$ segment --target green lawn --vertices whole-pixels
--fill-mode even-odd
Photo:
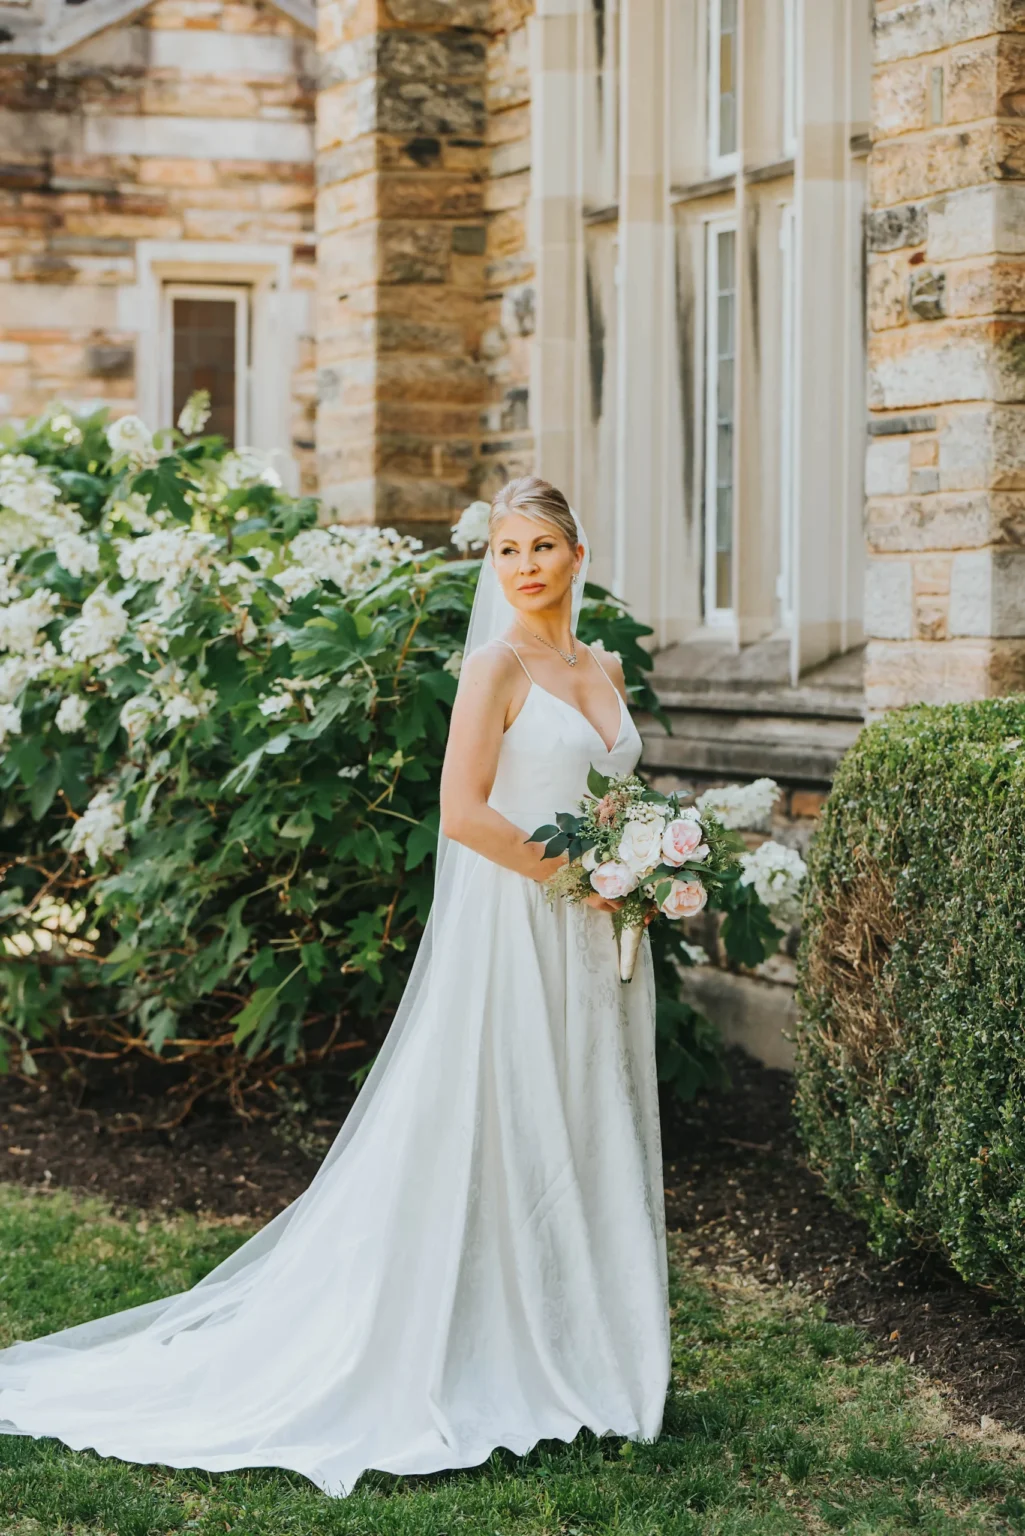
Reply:
[[[0,1436],[0,1536],[154,1536],[167,1532],[247,1536],[645,1536],[781,1536],[785,1533],[842,1531],[859,1536],[1025,1531],[1025,1455],[1011,1435],[985,1442],[955,1428],[936,1394],[911,1370],[894,1362],[876,1362],[857,1332],[828,1324],[798,1298],[721,1276],[713,1281],[690,1270],[674,1247],[675,1382],[662,1440],[650,1447],[582,1436],[571,1446],[550,1442],[522,1461],[500,1453],[480,1470],[409,1482],[371,1474],[349,1500],[330,1500],[300,1479],[273,1471],[212,1476],[134,1467],[66,1451],[57,1444]],[[0,1188],[0,1342],[38,1333],[188,1285],[241,1240],[243,1228],[186,1218],[119,1220],[100,1202]]]

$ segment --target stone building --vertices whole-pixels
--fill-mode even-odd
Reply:
[[[564,486],[592,530],[596,575],[627,598],[656,631],[658,681],[675,733],[647,732],[648,767],[677,784],[770,773],[783,784],[782,832],[806,839],[838,759],[869,712],[916,700],[964,699],[1025,686],[1025,12],[1024,0],[318,0],[205,0],[0,0],[0,408],[22,416],[54,397],[101,400],[166,421],[193,384],[211,385],[228,435],[277,448],[294,484],[314,485],[341,517],[442,535],[462,506],[531,467]],[[760,977],[701,979],[708,1000],[744,1029],[787,1010],[785,956]]]

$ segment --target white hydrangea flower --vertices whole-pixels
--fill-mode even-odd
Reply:
[[[80,444],[83,439],[83,434],[69,413],[61,408],[57,408],[55,412],[49,416],[47,423],[51,432],[55,435],[60,437],[65,444],[72,446]]]
[[[132,465],[140,468],[153,464],[158,457],[150,429],[137,415],[129,414],[118,419],[107,426],[105,435],[114,460],[127,458]]]
[[[459,650],[452,653],[443,665],[443,670],[457,679],[460,675],[463,659],[463,651]]]
[[[57,729],[65,734],[73,734],[81,730],[85,724],[88,707],[87,701],[78,694],[69,694],[63,698],[57,711],[55,721]]]
[[[296,536],[289,545],[289,558],[314,582],[330,581],[347,595],[357,594],[367,589],[423,547],[421,541],[402,537],[394,529],[371,526],[353,527],[333,525],[305,530]],[[287,567],[273,579],[285,591],[292,582],[297,596],[313,589],[300,577],[287,574],[292,567]]]
[[[187,436],[196,436],[203,432],[211,413],[211,400],[209,390],[201,389],[190,394],[178,417],[177,424],[180,431]]]
[[[337,772],[337,776],[344,780],[349,780],[357,778],[363,770],[361,765],[352,765],[340,768]]]
[[[698,966],[710,964],[710,960],[707,952],[702,946],[696,945],[683,941],[681,947],[693,964]]]
[[[252,645],[259,637],[259,626],[247,610],[240,634],[240,641],[246,645]]]
[[[125,847],[126,831],[124,824],[124,802],[116,799],[113,789],[105,788],[91,798],[84,814],[75,822],[68,845],[71,852],[83,852],[91,865],[95,866],[102,857],[111,857]]]
[[[756,850],[741,856],[741,884],[754,886],[756,892],[775,920],[783,926],[788,926],[800,916],[800,894],[807,872],[807,866],[797,851],[775,841],[765,841]]]
[[[80,577],[84,572],[94,573],[99,569],[100,553],[98,545],[87,537],[73,532],[58,534],[54,541],[54,551],[59,564],[74,577]]]
[[[465,554],[475,549],[482,549],[487,546],[489,533],[490,504],[484,501],[478,500],[471,503],[462,513],[457,523],[452,528],[451,541],[459,551]]]
[[[131,740],[144,733],[153,719],[160,713],[160,703],[150,695],[140,694],[129,699],[121,709],[118,721]]]
[[[286,692],[269,695],[261,701],[259,707],[261,714],[269,718],[279,718],[293,703],[292,696]]]
[[[269,456],[251,448],[242,447],[226,455],[217,468],[217,474],[230,491],[243,486],[262,483],[277,489],[281,487],[281,477],[271,464]]]
[[[296,601],[307,595],[316,588],[319,583],[316,575],[305,567],[300,565],[294,565],[284,569],[273,577],[274,582],[279,586],[289,601]]]
[[[220,569],[217,575],[218,584],[223,588],[240,587],[247,589],[253,586],[257,578],[257,573],[240,561],[232,560]]]
[[[164,627],[154,618],[150,617],[142,621],[135,626],[134,633],[135,637],[147,652],[156,652],[166,650],[169,642],[169,637]]]
[[[104,655],[114,647],[127,630],[129,619],[119,596],[109,593],[104,585],[95,590],[85,601],[78,617],[66,626],[61,637],[61,648],[72,661],[81,662]]]
[[[105,520],[109,526],[124,521],[134,533],[141,534],[154,531],[159,525],[147,512],[148,499],[140,493],[133,492],[112,502],[105,510]]]
[[[33,668],[23,656],[13,655],[0,660],[0,704],[12,704],[33,675]]]
[[[118,554],[118,570],[123,579],[149,583],[160,581],[167,587],[173,587],[193,571],[205,577],[209,574],[217,541],[216,537],[183,526],[159,530],[135,539],[121,541]]]
[[[43,638],[41,633],[54,618],[60,601],[58,595],[44,588],[40,588],[28,597],[11,603],[0,610],[0,648],[21,655],[30,655],[38,650]]]
[[[778,785],[771,778],[761,778],[748,785],[733,785],[710,789],[697,798],[696,805],[703,814],[710,813],[716,816],[726,829],[758,829],[767,822],[779,793]]]
[[[20,734],[21,730],[21,709],[12,704],[1,704],[0,709],[0,750],[4,747],[10,736]]]
[[[4,606],[15,599],[20,588],[19,584],[16,579],[17,558],[13,555],[4,560],[0,560],[0,606]]]
[[[0,454],[0,555],[13,555],[50,543],[59,532],[76,532],[83,525],[80,515],[60,501],[61,491],[51,479],[48,471],[29,454]]]

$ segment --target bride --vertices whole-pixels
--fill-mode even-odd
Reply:
[[[555,866],[526,835],[581,798],[589,766],[625,774],[637,764],[642,744],[627,711],[619,662],[574,638],[587,561],[587,541],[564,497],[542,479],[511,482],[495,498],[443,769],[441,838],[434,908],[402,1005],[363,1090],[307,1192],[190,1291],[0,1351],[0,1432],[45,1436],[127,1460],[218,1471],[263,1465],[297,1470],[332,1495],[346,1495],[366,1468],[413,1475],[480,1464],[499,1445],[522,1454],[543,1438],[573,1439],[581,1428],[644,1440],[659,1435],[669,1370],[668,1308],[654,1045],[654,988],[646,944],[632,985],[620,984],[610,906],[596,895],[588,906],[548,905],[543,885]]]

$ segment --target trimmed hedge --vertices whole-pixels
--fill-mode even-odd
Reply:
[[[799,975],[798,1113],[811,1158],[838,1203],[868,1222],[875,1245],[887,1255],[915,1245],[941,1251],[966,1280],[1025,1305],[1025,698],[899,712],[867,728],[841,765],[811,857]]]

